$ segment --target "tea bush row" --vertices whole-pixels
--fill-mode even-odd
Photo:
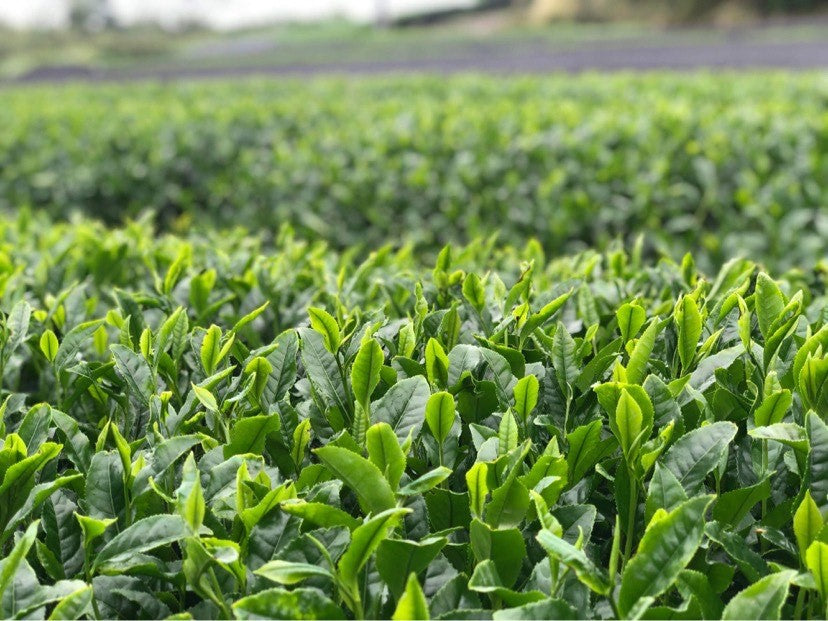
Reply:
[[[212,82],[186,85],[142,84],[5,89],[0,95],[0,208],[41,207],[61,218],[76,209],[114,224],[152,208],[166,227],[181,231],[207,223],[273,230],[288,222],[302,235],[320,237],[340,249],[410,240],[429,251],[499,229],[502,242],[522,243],[530,235],[538,236],[547,253],[559,255],[646,233],[648,248],[667,250],[676,258],[692,249],[700,266],[712,269],[741,251],[776,267],[807,266],[824,253],[828,226],[828,197],[823,181],[828,175],[828,83],[821,74],[711,74],[517,77],[484,76],[379,78],[353,80]]]
[[[442,250],[427,267],[408,251],[382,248],[361,262],[282,232],[271,250],[262,251],[255,239],[231,231],[209,238],[148,235],[145,221],[112,231],[83,220],[56,225],[24,213],[0,224],[0,372],[3,394],[0,458],[0,605],[3,617],[98,618],[547,618],[824,618],[828,601],[828,312],[825,266],[771,277],[750,260],[735,260],[705,277],[687,255],[680,263],[645,259],[639,246],[547,260],[537,242],[518,249],[485,241]]]

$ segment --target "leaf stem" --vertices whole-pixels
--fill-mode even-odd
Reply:
[[[800,587],[798,591],[794,612],[793,619],[801,619],[805,600],[806,591],[804,588]]]
[[[98,605],[97,600],[94,594],[94,589],[93,591],[92,600],[91,600],[93,611],[94,614],[96,619],[101,619],[103,618],[100,612]]]
[[[222,590],[212,569],[208,569],[211,585],[216,597],[215,603],[218,605],[225,619],[232,619],[233,615],[231,610],[228,606]]]
[[[767,476],[769,456],[768,451],[768,440],[763,438],[761,442],[762,446],[761,465],[762,476],[763,480]],[[761,517],[763,521],[765,517],[767,509],[767,499],[763,498],[761,502]]]
[[[619,611],[616,599],[614,593],[611,592],[607,595],[612,609],[616,619],[621,619],[623,618]]]
[[[629,481],[629,502],[624,557],[623,564],[625,567],[632,553],[634,534],[636,513],[638,498],[638,490],[634,474],[627,465]]]

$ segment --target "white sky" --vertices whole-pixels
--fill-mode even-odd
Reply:
[[[376,14],[378,4],[384,4],[391,15],[399,15],[433,8],[467,6],[473,5],[476,0],[110,0],[110,4],[117,18],[125,24],[140,20],[153,19],[172,26],[181,19],[196,16],[217,28],[231,28],[281,20],[310,20],[339,16],[360,21],[373,20]],[[39,27],[60,26],[65,23],[69,0],[0,0],[0,21],[22,28],[35,26]]]

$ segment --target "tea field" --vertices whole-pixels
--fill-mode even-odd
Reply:
[[[0,546],[0,615],[5,618],[396,619],[823,619],[828,611],[828,164],[828,82],[817,74],[655,75],[499,79],[479,77],[217,83],[9,89],[0,92],[0,312]]]

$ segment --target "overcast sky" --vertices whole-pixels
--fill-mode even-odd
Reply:
[[[197,17],[217,28],[231,28],[281,20],[310,20],[340,16],[355,20],[363,21],[375,19],[378,3],[384,3],[392,14],[399,15],[429,8],[467,6],[473,4],[475,0],[232,0],[109,0],[117,18],[124,23],[152,19],[171,25],[182,19]],[[62,26],[65,22],[69,0],[0,0],[0,21],[22,28],[36,26]]]

